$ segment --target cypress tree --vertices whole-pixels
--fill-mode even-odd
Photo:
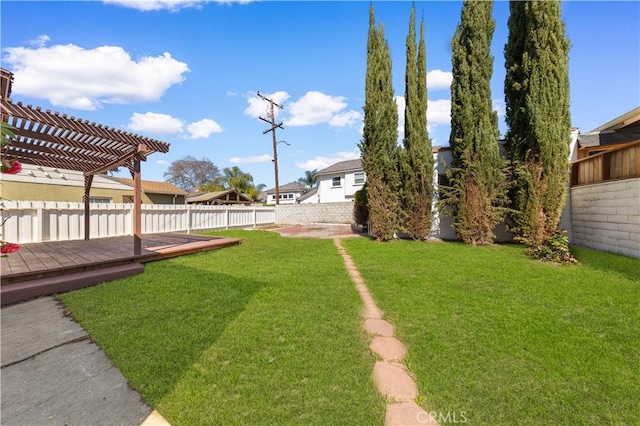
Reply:
[[[405,228],[414,240],[423,240],[428,237],[432,219],[431,210],[433,191],[433,177],[434,163],[431,146],[427,130],[426,50],[424,36],[424,21],[421,22],[420,33],[420,38],[416,60],[415,5],[411,11],[409,29],[406,44],[405,107],[404,151],[401,157],[401,170],[404,185],[403,200]]]
[[[493,2],[489,1],[475,1],[465,0],[461,14],[461,21],[456,30],[452,42],[451,126],[450,141],[452,152],[452,186],[447,203],[454,208],[454,226],[459,237],[468,244],[491,244],[495,236],[492,231],[503,218],[506,189],[502,163],[499,155],[497,115],[492,106],[490,83],[493,70],[493,56],[489,53],[495,25],[492,15]]]
[[[568,63],[569,42],[566,37],[559,1],[524,2],[510,1],[509,35],[505,50],[506,70],[505,95],[508,130],[506,148],[516,172],[517,186],[513,196],[514,207],[518,211],[515,217],[517,237],[526,244],[534,257],[554,258],[552,241],[558,237],[557,227],[566,201],[569,170],[569,153],[571,124],[570,117]]]
[[[398,194],[400,187],[400,180],[398,170],[397,136],[398,115],[392,83],[391,60],[388,45],[384,37],[384,28],[382,24],[376,31],[373,5],[371,5],[369,15],[369,28],[367,46],[367,69],[366,73],[363,139],[360,144],[363,167],[367,177],[367,188],[369,208],[369,216],[371,231],[379,241],[391,240],[398,229],[400,205]]]

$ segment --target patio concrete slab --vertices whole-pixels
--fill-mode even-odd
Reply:
[[[148,417],[152,410],[139,395],[129,387],[125,378],[96,344],[92,342],[79,324],[65,316],[63,306],[51,296],[5,307],[0,311],[2,336],[1,405],[1,425],[15,425],[67,424],[72,425],[139,425]]]

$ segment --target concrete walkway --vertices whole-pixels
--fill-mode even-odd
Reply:
[[[334,243],[342,256],[346,267],[364,304],[363,327],[372,337],[370,350],[380,356],[382,360],[375,363],[373,371],[373,379],[380,393],[385,397],[387,404],[385,419],[385,426],[405,426],[420,425],[437,426],[438,424],[428,413],[414,401],[418,394],[418,389],[414,379],[407,370],[403,362],[406,352],[406,348],[394,335],[394,326],[382,318],[383,314],[377,306],[351,258],[342,245],[340,239],[335,239]]]
[[[0,372],[1,392],[0,422],[3,426],[18,425],[139,425],[144,422],[148,426],[168,424],[155,413],[136,392],[131,389],[123,376],[96,344],[91,341],[86,331],[76,322],[65,315],[63,306],[51,296],[4,307],[0,310],[1,330],[1,368]]]

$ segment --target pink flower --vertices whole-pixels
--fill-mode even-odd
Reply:
[[[20,250],[20,245],[18,244],[13,243],[3,242],[0,247],[0,252],[4,255],[12,254]]]
[[[9,174],[17,174],[22,170],[22,166],[21,163],[16,160],[15,160],[10,163],[10,167],[7,167],[4,163],[2,173]]]

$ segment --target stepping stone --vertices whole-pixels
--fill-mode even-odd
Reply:
[[[396,337],[387,337],[377,336],[372,341],[370,345],[370,350],[381,356],[384,361],[394,361],[399,362],[403,360],[406,353],[406,348]]]
[[[418,391],[416,383],[413,379],[407,372],[402,364],[394,363],[384,361],[380,361],[375,363],[373,371],[373,379],[380,393],[389,400],[397,402],[409,402],[418,396]]]
[[[368,319],[374,319],[378,320],[382,319],[382,313],[379,308],[374,304],[376,303],[369,303],[365,302],[364,304],[365,308],[364,316],[365,320]]]
[[[366,331],[373,335],[389,337],[393,336],[394,332],[394,327],[388,322],[384,320],[380,319],[366,319],[364,323],[364,327]]]

